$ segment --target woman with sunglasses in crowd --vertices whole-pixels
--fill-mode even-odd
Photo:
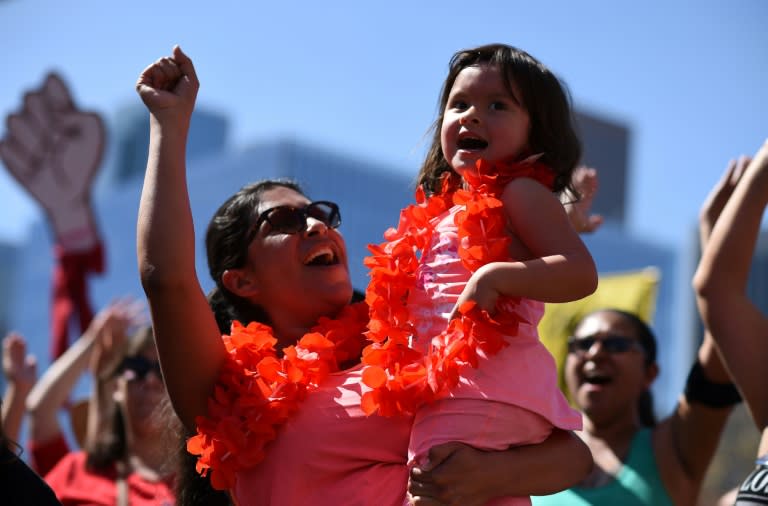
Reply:
[[[78,381],[86,372],[90,372],[94,381],[101,377],[103,369],[111,366],[107,362],[109,354],[102,351],[115,348],[97,343],[103,340],[124,342],[126,329],[137,324],[140,317],[140,307],[127,299],[119,299],[99,311],[92,320],[85,331],[64,353],[46,368],[41,376],[34,384],[26,401],[26,409],[28,413],[28,445],[33,468],[43,476],[49,472],[61,458],[70,451],[59,417],[61,411],[67,412],[74,438],[78,445],[87,447],[96,434],[96,430],[101,424],[100,420],[112,413],[101,413],[108,403],[93,396],[75,401],[71,397]]]
[[[337,206],[329,202],[311,202],[293,182],[268,181],[244,187],[221,206],[209,224],[206,241],[209,270],[216,286],[210,305],[196,277],[194,232],[188,197],[184,156],[189,123],[199,85],[190,59],[176,46],[171,57],[162,58],[143,71],[136,88],[150,112],[150,151],[138,218],[138,260],[142,283],[148,298],[164,376],[173,406],[187,428],[198,433],[188,443],[189,450],[199,456],[197,470],[207,474],[216,488],[229,490],[237,504],[288,506],[311,504],[399,506],[406,502],[407,452],[412,416],[366,416],[361,407],[363,369],[359,364],[368,309],[363,304],[349,305],[352,294],[345,243],[336,227],[341,223]],[[460,444],[445,444],[429,455],[436,461],[445,461],[434,469],[432,486],[447,488],[455,499],[441,504],[483,504],[477,497],[547,493],[570,485],[585,475],[591,463],[585,448],[571,433],[556,431],[533,452],[527,447],[484,453]],[[227,329],[234,319],[229,336],[222,337],[219,327]]]
[[[602,309],[587,315],[577,324],[568,344],[568,354],[565,364],[565,378],[570,398],[583,414],[584,427],[580,435],[591,451],[595,465],[588,477],[572,488],[554,495],[533,498],[534,506],[614,505],[641,506],[696,506],[706,472],[717,448],[720,436],[732,408],[741,400],[720,358],[710,333],[706,332],[688,376],[684,391],[670,415],[657,421],[653,411],[651,387],[659,372],[656,356],[657,345],[652,329],[636,315],[616,309]],[[724,178],[710,193],[700,212],[700,241],[703,249],[735,184],[733,178]]]
[[[768,356],[768,317],[750,296],[748,289],[752,263],[768,198],[768,141],[767,139],[752,159],[745,157],[732,161],[722,183],[736,186],[712,233],[712,239],[704,250],[694,279],[699,307],[705,322],[715,338],[724,359],[745,400],[747,406],[761,436],[755,468],[736,491],[735,506],[768,505],[768,396],[765,378],[765,361]]]
[[[67,367],[58,367],[55,361],[51,368],[55,376],[72,385],[82,370],[82,362],[89,358],[95,376],[89,416],[89,422],[83,451],[65,453],[44,477],[63,505],[165,505],[175,505],[172,474],[175,469],[172,446],[165,443],[166,437],[177,423],[170,412],[159,409],[166,396],[150,327],[144,326],[129,337],[124,334],[126,320],[113,317],[106,311],[97,315],[88,332],[61,357]],[[55,381],[47,381],[45,375],[42,379],[50,390],[56,388]],[[59,446],[66,445],[58,429]],[[41,398],[52,397],[45,392],[40,393]]]

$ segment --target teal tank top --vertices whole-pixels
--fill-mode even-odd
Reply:
[[[533,506],[606,506],[610,505],[633,506],[673,506],[673,503],[664,487],[660,478],[653,453],[650,429],[642,429],[634,436],[627,460],[622,467],[615,480],[604,486],[595,488],[586,488],[574,487],[549,496],[531,497]]]

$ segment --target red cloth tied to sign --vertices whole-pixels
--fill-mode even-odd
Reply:
[[[67,251],[60,245],[54,245],[54,257],[56,262],[53,275],[51,317],[51,336],[50,349],[52,361],[62,355],[69,345],[68,332],[70,321],[76,317],[81,333],[87,328],[93,317],[93,312],[89,300],[86,278],[89,273],[103,273],[105,268],[104,251],[101,241],[88,249],[75,252]]]

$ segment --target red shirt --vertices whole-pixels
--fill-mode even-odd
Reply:
[[[62,433],[58,433],[58,435],[50,440],[42,443],[32,440],[28,441],[28,446],[31,457],[30,462],[33,469],[41,476],[45,476],[59,461],[62,458],[71,451]]]
[[[45,480],[54,491],[63,506],[114,506],[117,502],[117,473],[114,467],[104,470],[90,470],[86,468],[86,454],[80,451],[70,453],[63,457],[51,471],[45,476]],[[128,491],[128,503],[132,506],[174,506],[175,500],[171,476],[157,482],[150,481],[136,473],[132,473],[127,477]]]

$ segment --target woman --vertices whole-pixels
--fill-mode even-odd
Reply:
[[[103,422],[113,416],[111,394],[108,388],[97,386],[96,391],[109,398],[101,400],[95,396],[73,403],[70,397],[77,382],[90,366],[94,381],[110,380],[107,369],[115,365],[107,362],[111,359],[107,350],[115,350],[126,341],[126,329],[138,323],[139,308],[127,300],[119,300],[99,311],[83,334],[57,359],[46,369],[38,381],[34,383],[26,402],[26,408],[29,414],[28,435],[33,468],[43,476],[49,472],[61,458],[70,451],[59,420],[60,410],[68,411],[72,431],[79,445],[89,447],[99,437],[98,430],[111,431],[111,427]]]
[[[172,57],[162,58],[143,71],[136,88],[150,112],[150,153],[141,201],[138,225],[138,260],[142,283],[149,301],[164,376],[174,408],[187,428],[194,430],[197,417],[209,415],[209,399],[216,391],[216,410],[232,391],[232,384],[216,387],[219,376],[229,374],[233,365],[218,328],[217,321],[197,280],[194,259],[194,235],[186,184],[184,156],[188,127],[198,87],[192,62],[176,46]],[[293,345],[319,322],[356,312],[348,304],[353,292],[348,271],[345,243],[338,231],[339,209],[330,202],[312,202],[292,183],[270,181],[245,187],[221,206],[208,228],[207,245],[210,270],[225,305],[235,320],[270,324],[250,327],[273,338],[276,350]],[[242,446],[233,444],[221,459],[224,466],[238,466],[218,485],[228,486],[238,504],[271,504],[285,506],[304,504],[358,504],[401,505],[405,499],[407,479],[406,456],[411,417],[366,417],[360,407],[362,369],[359,365],[360,333],[348,341],[350,353],[340,354],[337,340],[334,350],[337,359],[330,374],[297,407],[271,438],[269,446],[243,456]],[[446,447],[452,457],[442,465],[460,475],[452,490],[465,494],[462,504],[484,504],[475,497],[543,493],[567,487],[586,473],[590,464],[588,456],[569,433],[558,433],[542,444],[550,446],[550,460],[525,462],[526,448],[484,454],[462,446]],[[514,473],[532,479],[530,483],[508,479]],[[565,466],[555,470],[555,462],[566,462]],[[463,461],[473,466],[458,469]],[[257,426],[269,432],[274,426]],[[261,423],[247,416],[245,422]],[[278,355],[273,364],[287,357]]]
[[[44,478],[64,505],[175,505],[172,471],[173,459],[168,457],[171,447],[162,443],[171,419],[160,416],[158,409],[166,395],[150,328],[144,326],[127,341],[115,333],[111,345],[104,336],[97,337],[93,351],[93,363],[101,364],[93,395],[101,427],[90,425],[84,451],[72,451],[63,456]],[[101,320],[97,317],[94,322],[97,326]]]
[[[656,361],[656,340],[650,328],[634,314],[606,308],[588,315],[578,323],[568,346],[569,352],[565,366],[565,378],[571,398],[583,413],[584,428],[580,435],[590,449],[595,462],[592,473],[575,487],[554,495],[534,499],[534,505],[683,505],[695,505],[707,470],[718,444],[719,438],[732,407],[740,399],[718,354],[711,335],[706,332],[683,393],[671,414],[657,422],[653,415],[650,388],[659,371]],[[733,188],[726,177],[712,192],[703,205],[700,220],[700,239],[703,247],[708,243],[710,234]]]
[[[751,161],[745,158],[731,164],[722,184],[737,185],[712,233],[712,237],[703,253],[694,280],[698,303],[705,324],[715,338],[726,363],[745,400],[761,436],[755,470],[748,476],[737,493],[736,505],[768,504],[768,483],[765,479],[768,469],[768,396],[765,389],[764,361],[768,354],[768,318],[749,297],[747,290],[751,264],[768,196],[768,141],[766,141]]]

